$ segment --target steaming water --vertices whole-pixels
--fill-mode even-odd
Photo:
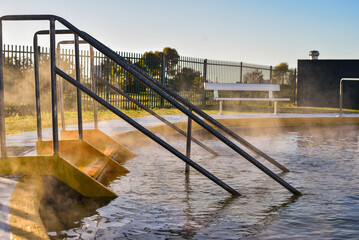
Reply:
[[[289,239],[354,239],[359,237],[359,144],[357,127],[320,127],[308,129],[289,129],[280,133],[241,133],[247,140],[289,168],[292,172],[280,175],[288,182],[305,194],[301,197],[295,199],[288,191],[261,172],[226,146],[217,141],[207,140],[206,143],[224,156],[214,158],[199,147],[193,146],[192,156],[197,162],[244,195],[240,197],[233,197],[193,169],[187,179],[184,173],[184,163],[159,147],[149,146],[137,149],[138,157],[129,161],[124,165],[132,172],[114,181],[110,187],[120,196],[107,205],[98,209],[95,215],[85,217],[74,223],[73,228],[58,232],[49,232],[53,238],[80,239]],[[183,139],[172,143],[184,151]],[[264,163],[277,173],[281,172],[262,160]]]

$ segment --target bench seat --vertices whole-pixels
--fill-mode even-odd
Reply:
[[[274,114],[277,114],[277,101],[290,101],[290,98],[273,98],[273,91],[280,91],[280,84],[257,84],[235,83],[204,83],[204,90],[214,90],[214,98],[211,99],[215,100],[220,101],[219,108],[219,113],[222,114],[223,101],[270,101],[274,102]],[[260,98],[248,98],[238,97],[240,98],[232,97],[219,97],[219,91],[263,91],[268,92],[268,97]]]

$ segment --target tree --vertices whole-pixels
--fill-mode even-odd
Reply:
[[[165,64],[167,72],[168,75],[172,75],[172,76],[176,74],[175,67],[177,64],[180,56],[176,50],[176,49],[168,47],[166,47],[163,49],[163,53],[165,56]]]
[[[275,83],[280,84],[284,84],[286,77],[287,74],[289,69],[288,64],[284,62],[281,63],[274,67],[272,77],[272,82]]]
[[[171,81],[170,79],[169,86],[170,88],[176,91],[186,90],[188,91],[189,90],[196,85],[198,85],[198,82],[201,82],[200,76],[200,72],[196,71],[193,69],[184,67],[180,72],[179,71]]]
[[[263,81],[263,76],[262,71],[261,71],[257,69],[256,70],[246,73],[243,78],[244,83],[262,83]]]
[[[147,72],[151,75],[154,76],[158,74],[161,66],[161,53],[157,51],[154,54],[151,50],[150,52],[145,52],[141,58],[141,64],[138,64],[134,63],[137,65],[141,65],[141,68]]]

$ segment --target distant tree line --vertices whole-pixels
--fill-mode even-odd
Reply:
[[[293,69],[289,69],[289,67],[287,63],[283,62],[273,67],[272,72],[272,78],[270,82],[276,84],[280,84],[291,85],[295,84],[295,73]],[[267,81],[264,79],[262,70],[258,69],[245,73],[243,77],[243,82],[246,83],[262,83],[269,82],[270,79],[266,79]],[[264,70],[267,71],[269,70]]]

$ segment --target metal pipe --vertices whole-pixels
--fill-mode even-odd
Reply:
[[[99,103],[121,118],[134,127],[150,138],[163,147],[185,162],[224,189],[233,195],[240,196],[240,193],[235,190],[226,184],[202,167],[183,154],[166,142],[138,123],[116,108],[105,100],[71,77],[56,67],[55,72],[70,83],[94,99]]]
[[[343,81],[359,81],[359,78],[342,78],[340,81],[340,88],[339,92],[340,98],[339,102],[341,103],[339,103],[340,107],[339,116],[342,116],[342,110],[343,94],[343,86],[342,88]]]
[[[77,88],[77,102],[78,122],[78,129],[79,139],[83,140],[83,128],[82,109],[82,104],[81,93],[80,89]],[[81,80],[80,68],[79,49],[79,38],[77,34],[74,35],[75,51],[75,57],[76,75],[76,79],[80,84]]]
[[[53,148],[54,154],[56,157],[59,153],[59,146],[58,127],[57,104],[57,97],[56,76],[56,72],[55,74],[56,66],[56,47],[55,42],[56,44],[55,37],[55,19],[51,17],[50,22],[50,50],[51,72],[51,85],[52,107],[52,120],[53,142]]]
[[[0,131],[1,137],[0,135],[1,153],[1,158],[6,158],[7,153],[6,152],[6,143],[5,122],[5,112],[4,85],[4,64],[3,45],[3,41],[2,32],[3,34],[2,27],[2,21],[0,18],[0,55],[1,53],[0,60]]]
[[[175,125],[153,111],[152,110],[141,103],[127,94],[126,93],[107,81],[103,79],[97,75],[94,75],[94,77],[112,89],[112,90],[126,98],[140,107],[152,115],[178,132],[184,136],[187,137],[187,133],[182,130]],[[204,149],[217,157],[219,154],[208,147],[195,138],[191,136],[191,140]]]
[[[36,109],[37,127],[37,131],[38,141],[41,141],[42,139],[42,135],[41,116],[41,110],[40,91],[39,72],[39,58],[38,39],[37,34],[35,34],[33,39],[34,55],[34,65],[35,85],[35,89],[36,105]]]
[[[90,44],[90,72],[91,78],[92,88],[91,88],[93,92],[97,94],[96,80],[94,76],[95,76],[94,69],[94,51],[92,46]],[[97,129],[98,129],[98,124],[97,107],[97,102],[93,99],[92,98],[93,102],[93,106],[94,122],[94,128]]]
[[[191,152],[191,143],[192,127],[192,121],[190,117],[188,117],[187,131],[187,135],[186,150],[186,155],[189,159],[190,158]],[[186,162],[185,171],[187,173],[189,173],[190,169],[189,170],[189,166]]]
[[[61,128],[64,132],[66,129],[65,117],[64,108],[64,85],[63,80],[61,77],[58,82],[59,82],[59,96],[60,114],[61,124]],[[59,68],[61,68],[61,59],[60,55],[61,53],[59,44],[58,42],[56,50],[57,54],[57,63]]]

